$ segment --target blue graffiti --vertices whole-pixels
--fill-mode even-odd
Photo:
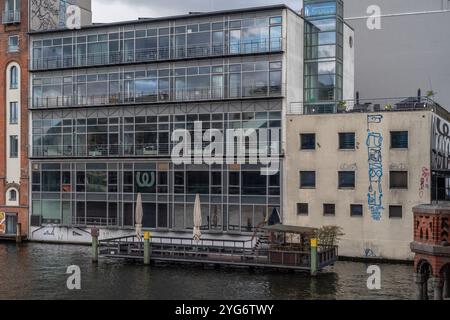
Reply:
[[[383,196],[382,182],[383,176],[382,153],[383,138],[381,133],[370,131],[370,123],[381,123],[383,116],[381,115],[368,115],[368,135],[366,143],[368,149],[369,179],[368,206],[372,216],[375,221],[380,221],[382,213],[384,209],[382,202]]]

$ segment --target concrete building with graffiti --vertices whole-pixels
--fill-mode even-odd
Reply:
[[[330,111],[336,110],[338,99],[353,99],[353,30],[343,20],[343,1],[305,1],[305,16],[283,5],[194,14],[88,26],[81,29],[31,32],[30,120],[32,136],[30,151],[31,163],[31,197],[30,230],[32,240],[51,241],[90,242],[90,228],[99,226],[101,238],[131,234],[135,228],[134,211],[137,195],[142,193],[143,211],[143,228],[155,234],[173,234],[192,237],[194,204],[196,195],[200,195],[203,234],[208,237],[250,239],[256,229],[272,214],[278,214],[283,221],[285,180],[290,173],[285,170],[283,154],[291,152],[287,146],[286,117],[288,106],[297,101],[303,101],[303,94],[309,98],[307,107]],[[177,144],[171,137],[177,129],[195,130],[196,122],[202,122],[204,130],[211,128],[224,132],[230,129],[279,131],[280,139],[270,141],[269,153],[281,161],[278,172],[268,176],[260,174],[263,164],[238,163],[210,164],[201,163],[177,164],[172,161],[172,150]]]
[[[437,200],[449,200],[449,122],[450,116],[448,112],[433,101],[423,97],[411,97],[403,99],[388,99],[369,101],[347,101],[335,114],[322,114],[310,112],[299,113],[296,105],[287,120],[288,149],[292,151],[286,155],[286,170],[291,172],[287,182],[285,216],[285,223],[307,226],[336,225],[343,227],[344,234],[340,247],[340,255],[350,257],[413,260],[409,244],[413,241],[413,207]]]

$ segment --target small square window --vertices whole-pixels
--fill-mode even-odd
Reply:
[[[408,131],[394,131],[392,132],[391,133],[391,148],[394,149],[407,149],[409,144]]]
[[[355,148],[355,133],[339,133],[339,149],[344,150],[354,150]]]
[[[15,52],[19,51],[19,36],[9,36],[8,41],[8,52]]]
[[[401,219],[402,217],[402,206],[390,206],[389,209],[389,217],[392,218],[397,218]]]
[[[363,205],[352,204],[350,207],[351,213],[351,217],[362,217],[363,215]]]
[[[301,145],[301,150],[315,150],[316,148],[316,138],[315,134],[302,134],[300,135]]]
[[[308,203],[297,203],[297,215],[308,215]]]
[[[406,171],[391,171],[390,174],[390,189],[408,189],[408,172]]]
[[[328,215],[333,216],[335,215],[335,204],[325,204],[323,205],[324,215]]]
[[[316,186],[316,175],[315,171],[301,171],[300,174],[300,188],[315,188]]]
[[[343,171],[338,173],[339,177],[339,188],[355,188],[355,172],[353,171]]]

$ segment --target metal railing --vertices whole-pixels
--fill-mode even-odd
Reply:
[[[10,24],[19,23],[21,18],[21,15],[19,10],[13,10],[11,11],[3,11],[2,14],[2,24]]]
[[[253,54],[269,52],[277,52],[282,51],[283,39],[278,37],[277,39],[268,39],[235,43],[231,43],[226,45],[206,44],[169,47],[139,49],[135,50],[115,52],[61,56],[57,56],[34,58],[30,60],[30,67],[33,71],[80,67],[121,64],[126,63],[136,63],[183,59],[244,54]]]
[[[133,156],[140,157],[167,156],[171,154],[172,148],[177,143],[162,143],[128,144],[103,144],[81,145],[33,145],[31,157],[44,158],[79,157],[100,157]],[[266,146],[261,146],[261,141],[253,143],[248,142],[242,145],[245,151],[245,156],[257,156],[261,154],[273,156],[281,155],[280,146],[270,145],[269,140]],[[203,149],[209,146],[210,142],[202,142]],[[109,133],[97,133],[107,136]],[[225,141],[224,148],[225,150]]]
[[[138,104],[164,102],[174,102],[193,101],[249,98],[268,97],[277,97],[283,95],[284,86],[282,84],[273,86],[248,86],[237,89],[226,89],[222,87],[218,88],[211,87],[205,88],[176,89],[160,90],[147,93],[131,94],[116,94],[88,96],[78,96],[36,97],[31,98],[30,104],[31,108],[37,109],[42,108],[77,107],[109,105]]]
[[[369,113],[378,112],[401,111],[411,111],[429,109],[437,110],[438,109],[444,109],[429,97],[401,97],[397,98],[385,98],[369,99],[347,100],[323,102],[294,102],[289,105],[288,110],[288,114],[295,115],[322,114],[345,113]]]

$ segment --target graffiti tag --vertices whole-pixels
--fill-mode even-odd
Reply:
[[[381,115],[369,115],[367,120],[368,124],[368,135],[366,143],[368,149],[369,179],[368,206],[372,216],[372,219],[380,222],[382,213],[384,209],[382,202],[383,197],[382,182],[383,175],[382,154],[383,136],[378,132],[371,131],[370,124],[377,123],[381,123],[383,116]]]

